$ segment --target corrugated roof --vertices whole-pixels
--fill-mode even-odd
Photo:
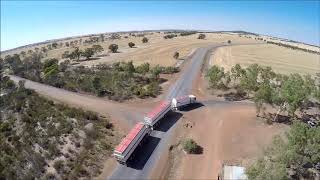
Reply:
[[[120,153],[123,153],[130,144],[132,141],[142,129],[144,125],[141,121],[140,123],[137,123],[134,127],[129,133],[126,137],[122,139],[121,143],[115,148],[115,152],[116,151]]]
[[[157,115],[165,108],[170,104],[169,101],[162,101],[161,103],[150,112],[147,114],[148,119],[149,118],[153,121],[155,116]]]

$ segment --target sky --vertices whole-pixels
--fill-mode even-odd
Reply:
[[[216,31],[223,30],[241,30],[274,36],[320,46],[320,1],[264,1],[260,0],[254,1],[194,1],[190,0],[186,1],[179,0],[169,1],[150,1],[146,0],[140,1],[55,1],[5,1],[1,0],[1,50],[11,49],[20,46],[52,39],[96,33],[135,30],[181,29],[210,30]]]

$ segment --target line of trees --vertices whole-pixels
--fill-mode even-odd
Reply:
[[[320,55],[320,52],[319,51],[309,50],[311,49],[300,48],[300,47],[287,44],[281,43],[279,41],[279,43],[271,41],[267,41],[268,44],[273,44],[284,47],[289,48],[295,50],[300,50],[305,52],[312,53]]]
[[[71,60],[75,60],[79,61],[81,57],[85,57],[87,61],[88,60],[95,54],[100,53],[104,50],[102,46],[100,45],[93,45],[92,47],[82,50],[78,47],[75,48],[72,52],[66,51],[62,54],[62,58],[70,58]]]
[[[192,35],[198,33],[195,31],[186,31],[188,32],[184,32],[180,33],[180,36],[187,36]]]
[[[290,117],[296,117],[296,110],[303,110],[304,104],[312,100],[320,101],[320,90],[319,83],[320,77],[313,78],[309,75],[302,76],[298,74],[285,75],[276,73],[269,67],[263,67],[256,64],[253,64],[246,68],[242,68],[239,64],[237,64],[231,68],[231,71],[225,72],[222,67],[214,66],[209,69],[206,75],[209,81],[210,87],[213,89],[223,89],[221,90],[236,89],[236,96],[253,99],[257,107],[257,115],[260,115],[260,112],[264,110],[264,106],[266,103],[275,107],[279,107],[281,111],[286,111]]]

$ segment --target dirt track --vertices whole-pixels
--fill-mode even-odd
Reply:
[[[33,89],[40,94],[56,101],[70,105],[75,107],[79,107],[84,109],[93,111],[105,116],[110,116],[112,121],[116,126],[124,131],[126,131],[143,118],[144,110],[142,108],[138,108],[134,106],[130,107],[126,106],[123,104],[107,100],[93,96],[89,95],[72,92],[63,89],[57,88],[43,84],[28,80],[15,76],[10,76],[10,78],[16,82],[20,80],[26,80],[25,87],[28,88]]]

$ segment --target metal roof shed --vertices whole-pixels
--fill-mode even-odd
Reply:
[[[222,179],[227,180],[246,180],[248,179],[245,173],[245,169],[244,167],[236,166],[224,166],[223,171],[223,175]]]

